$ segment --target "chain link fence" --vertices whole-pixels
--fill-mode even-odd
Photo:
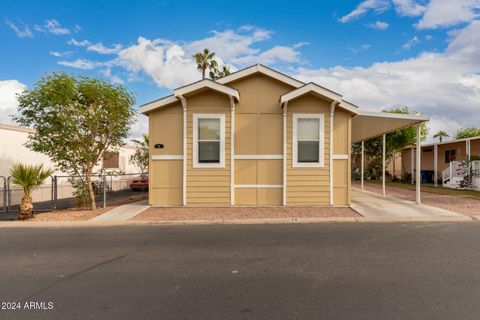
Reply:
[[[148,173],[133,173],[131,174],[116,174],[96,175],[92,177],[92,185],[95,195],[97,207],[104,207],[139,201],[148,197]],[[35,212],[41,212],[74,208],[79,208],[89,206],[85,201],[85,197],[82,197],[82,189],[78,176],[52,176],[39,188],[32,193],[33,206]],[[11,177],[6,177],[0,176],[0,212],[17,212],[23,196],[23,191],[21,187],[14,185],[11,181]]]

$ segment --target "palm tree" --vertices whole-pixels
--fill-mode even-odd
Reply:
[[[230,73],[231,75],[230,67],[223,65],[221,70],[218,70],[216,77],[217,78],[221,78],[229,75]]]
[[[24,193],[19,208],[19,214],[18,219],[23,220],[28,219],[33,217],[33,211],[32,192],[43,184],[48,177],[52,175],[53,170],[49,169],[44,169],[42,165],[32,166],[34,165],[14,164],[9,171],[12,178],[12,183],[21,187]]]
[[[440,130],[438,133],[433,136],[433,138],[439,138],[439,142],[441,143],[443,138],[445,137],[449,137],[449,135],[444,131]]]
[[[141,139],[132,139],[131,141],[136,145],[136,149],[134,153],[130,157],[129,161],[132,163],[140,170],[142,174],[145,173],[148,168],[149,158],[149,137],[147,134],[143,134]]]
[[[217,69],[218,65],[217,61],[215,59],[215,52],[210,52],[210,50],[206,48],[202,52],[198,52],[193,55],[194,60],[197,64],[197,69],[202,72],[202,79],[205,79],[207,69],[210,69],[210,72],[215,72],[213,71]]]
[[[142,134],[142,139],[140,140],[136,139],[132,139],[131,141],[140,147],[145,148],[143,149],[148,149],[149,145],[149,136],[146,134]]]

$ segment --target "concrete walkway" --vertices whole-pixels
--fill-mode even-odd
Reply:
[[[413,202],[389,196],[384,197],[379,194],[364,190],[363,191],[357,188],[352,188],[352,201],[351,208],[355,210],[365,217],[433,217],[437,216],[444,217],[453,217],[464,216],[454,212],[427,205],[419,205]]]
[[[119,206],[103,214],[93,218],[89,221],[99,221],[97,222],[106,221],[125,221],[139,214],[149,207],[146,199],[141,201],[137,202]]]

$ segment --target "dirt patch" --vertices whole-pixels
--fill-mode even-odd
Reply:
[[[134,220],[162,221],[195,220],[217,220],[246,219],[253,219],[257,218],[261,219],[270,218],[302,218],[337,217],[361,217],[358,213],[351,208],[343,207],[330,208],[330,207],[249,207],[217,208],[213,207],[197,208],[166,208],[152,207],[131,219]]]
[[[448,210],[469,216],[480,215],[480,201],[474,199],[457,196],[444,195],[421,191],[421,199],[422,203],[428,205]],[[411,201],[416,201],[415,191],[387,185],[386,190],[387,195]],[[382,194],[382,185],[380,184],[369,183],[365,182],[363,187],[368,191]],[[360,183],[354,183],[354,186],[359,187]]]
[[[99,208],[93,211],[89,209],[81,209],[75,208],[63,210],[56,210],[51,212],[39,213],[35,214],[34,218],[27,221],[79,221],[83,221],[91,219],[108,211],[118,206],[139,201],[146,199],[149,196],[145,193],[141,193],[143,194],[133,195],[126,197],[115,199],[108,202],[109,206],[105,208]],[[97,204],[98,206],[102,204]]]

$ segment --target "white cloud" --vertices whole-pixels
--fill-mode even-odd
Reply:
[[[302,42],[289,46],[278,45],[264,50],[258,49],[255,45],[270,38],[272,33],[271,31],[250,26],[244,26],[237,30],[214,31],[212,36],[190,42],[175,42],[163,39],[152,40],[140,37],[135,45],[125,48],[119,52],[115,63],[131,73],[127,78],[137,78],[139,73],[143,73],[151,77],[159,87],[174,88],[199,79],[200,75],[193,60],[192,55],[196,52],[208,48],[216,53],[217,63],[230,65],[233,71],[248,64],[263,63],[272,65],[286,63],[302,63],[301,53],[297,49],[307,44]]]
[[[351,52],[355,54],[359,53],[363,51],[369,50],[371,47],[371,45],[369,44],[363,44],[357,48],[351,47],[347,47],[347,49]]]
[[[16,34],[19,38],[32,38],[34,37],[28,25],[21,23],[23,26],[23,28],[20,27],[16,25],[12,22],[8,20],[5,20],[5,22]]]
[[[134,138],[138,138],[142,137],[143,134],[148,134],[148,117],[144,115],[139,113],[136,118],[134,123],[131,128],[130,133],[131,137]]]
[[[422,14],[426,9],[425,5],[416,0],[392,0],[395,8],[395,10],[399,15],[404,16],[418,16]],[[426,1],[421,1],[424,2]]]
[[[68,41],[67,40],[67,44],[79,47],[83,47],[91,45],[90,41],[86,40],[83,40],[79,41],[73,38]]]
[[[67,61],[63,60],[58,62],[58,64],[69,67],[85,70],[91,70],[100,65],[99,63],[84,59],[77,59],[73,61]]]
[[[65,57],[69,56],[74,52],[70,51],[65,51],[61,52],[57,51],[50,51],[49,54],[55,57]]]
[[[196,67],[191,58],[185,56],[185,52],[179,45],[168,45],[162,40],[151,40],[140,37],[137,44],[131,46],[120,51],[118,55],[118,60],[119,64],[131,72],[143,72],[152,78],[159,87],[174,88],[180,86],[186,83],[198,80],[198,74]]]
[[[442,0],[431,0],[427,6],[423,16],[417,25],[417,28],[422,29],[445,27],[452,26],[461,23],[468,23],[479,17],[480,13],[480,0],[456,0],[452,1]]]
[[[351,22],[358,19],[365,14],[371,11],[376,13],[380,13],[385,11],[389,9],[390,5],[389,1],[385,0],[365,0],[358,5],[354,10],[339,19],[339,22],[344,23]]]
[[[408,50],[409,50],[415,46],[420,43],[419,37],[415,36],[412,38],[403,45],[402,46],[403,49]]]
[[[8,124],[13,122],[10,116],[16,113],[17,107],[18,107],[17,94],[22,93],[28,87],[22,83],[17,80],[0,80],[0,123]]]
[[[299,68],[295,77],[305,81],[313,81],[343,94],[347,100],[357,104],[367,110],[380,110],[386,107],[404,105],[430,116],[432,120],[430,126],[436,130],[441,129],[451,132],[466,124],[480,124],[480,60],[477,55],[480,50],[480,21],[475,21],[458,32],[443,52],[437,53],[426,52],[416,57],[400,61],[376,63],[368,67],[356,67],[350,68],[339,66],[330,68],[312,69]]]
[[[115,44],[110,47],[105,47],[102,42],[98,42],[98,43],[87,46],[87,50],[101,54],[109,55],[118,53],[123,47],[121,44]]]
[[[35,25],[35,29],[36,31],[50,33],[56,35],[66,35],[71,33],[71,31],[67,28],[62,27],[60,23],[56,20],[54,19],[50,19],[45,21],[44,25]]]
[[[381,21],[377,21],[374,23],[367,24],[369,25],[367,26],[373,29],[380,30],[386,30],[389,26],[389,24],[385,22]]]

